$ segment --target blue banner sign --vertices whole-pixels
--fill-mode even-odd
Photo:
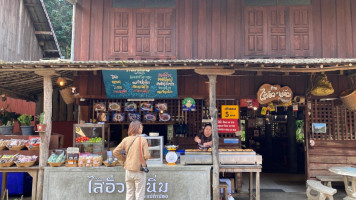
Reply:
[[[102,73],[106,91],[107,98],[146,98],[177,98],[178,94],[177,87],[177,70],[103,70]]]

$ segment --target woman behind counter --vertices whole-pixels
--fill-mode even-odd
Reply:
[[[200,144],[204,147],[211,147],[212,145],[212,128],[211,124],[205,124],[203,130],[203,132],[196,135],[196,136],[193,140],[199,144]]]
[[[113,152],[113,156],[117,157],[120,155],[122,150],[125,150],[127,156],[123,166],[126,170],[125,178],[126,186],[126,200],[144,200],[146,181],[146,173],[141,170],[141,165],[140,156],[142,161],[142,166],[146,166],[146,161],[150,156],[148,149],[148,145],[147,140],[143,137],[138,136],[142,133],[143,127],[141,122],[137,121],[132,121],[129,126],[128,133],[129,136],[123,139],[121,143],[117,146]],[[142,155],[140,155],[140,145],[141,145],[142,149]]]

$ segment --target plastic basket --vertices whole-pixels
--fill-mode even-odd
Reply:
[[[348,108],[350,110],[355,111],[356,109],[356,90],[352,90],[351,89],[344,91],[340,94],[340,98],[344,104],[346,108]]]

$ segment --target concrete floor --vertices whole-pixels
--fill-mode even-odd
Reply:
[[[304,174],[289,174],[261,173],[261,200],[307,200],[306,192],[305,179]],[[339,191],[334,195],[334,200],[342,200],[346,195],[343,183],[336,183],[332,186]],[[248,192],[248,183],[249,178],[246,172],[243,176],[243,184],[242,188],[243,192]],[[235,200],[247,200],[250,199],[246,196],[239,196],[233,195],[235,198]]]

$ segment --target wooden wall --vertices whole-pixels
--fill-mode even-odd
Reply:
[[[43,58],[42,51],[35,36],[33,24],[31,20],[30,16],[26,8],[24,7],[23,0],[14,0],[10,1],[0,1],[0,60],[7,61],[35,60]]]
[[[219,58],[224,59],[258,57],[330,57],[349,58],[356,57],[356,2],[351,0],[313,0],[311,5],[297,6],[245,6],[243,0],[176,0],[176,7],[165,16],[176,23],[165,23],[171,20],[162,21],[157,24],[168,24],[167,27],[162,26],[169,36],[166,40],[161,39],[148,30],[143,30],[139,27],[135,28],[135,12],[152,13],[152,18],[159,12],[167,14],[167,10],[163,11],[158,9],[128,9],[112,8],[112,0],[78,0],[76,19],[75,60],[82,60],[145,59],[163,59],[167,58],[188,59],[200,59]],[[152,38],[144,44],[140,43],[140,39],[129,34],[136,34],[136,29]],[[149,52],[145,54],[135,52],[140,45]],[[173,48],[172,51],[159,53],[159,49]],[[153,26],[156,22],[153,19],[149,26]],[[117,19],[125,24],[116,23]],[[119,14],[125,16],[120,18]]]
[[[356,150],[355,146],[356,140],[356,117],[355,112],[348,110],[339,100],[329,101],[324,101],[312,100],[310,110],[308,106],[306,113],[311,113],[306,115],[306,132],[307,144],[311,139],[315,141],[315,147],[307,146],[307,165],[308,163],[307,174],[307,178],[314,178],[318,175],[332,175],[333,173],[329,172],[328,169],[333,166],[356,165]],[[327,133],[312,133],[312,123],[325,123],[327,128]]]
[[[256,76],[252,74],[248,75],[222,76],[218,76],[216,90],[218,98],[231,98],[235,99],[248,98],[256,98],[258,89],[263,83],[276,84],[290,87],[295,95],[304,96],[310,84],[310,75],[282,75],[264,73],[262,76]],[[181,98],[189,97],[198,98],[209,98],[208,77],[206,76],[199,75],[189,70],[184,71],[178,70],[178,96]],[[79,72],[77,77],[74,78],[74,85],[76,86],[81,97],[88,98],[106,98],[105,87],[102,78],[101,70],[96,73],[92,72]],[[328,80],[332,83],[335,93],[326,97],[338,97],[341,92],[351,87],[347,77],[342,75],[332,74],[327,74]]]

